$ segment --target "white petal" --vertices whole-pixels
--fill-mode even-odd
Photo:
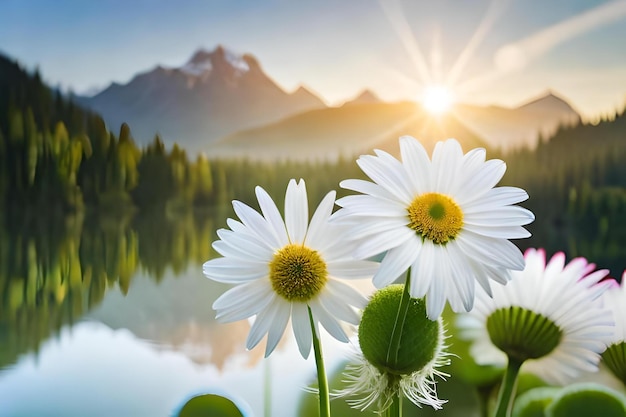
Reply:
[[[463,229],[456,239],[460,249],[466,254],[488,264],[499,266],[515,270],[523,270],[525,264],[523,256],[520,250],[508,240],[486,237]]]
[[[380,265],[378,262],[363,260],[346,260],[342,261],[333,261],[332,263],[328,263],[327,268],[330,275],[337,278],[346,279],[358,279],[371,278],[377,271]]]
[[[283,335],[291,314],[291,304],[286,302],[282,302],[280,303],[276,303],[277,307],[276,314],[268,331],[268,335],[265,354],[266,358],[272,353]]]
[[[463,158],[463,172],[468,173],[473,173],[479,170],[486,161],[486,150],[483,148],[475,148],[466,153]]]
[[[328,237],[327,235],[329,226],[328,221],[334,205],[336,195],[336,191],[331,191],[325,196],[318,206],[311,219],[305,240],[307,246],[313,248],[317,248],[324,245],[325,241]]]
[[[506,170],[506,164],[500,160],[495,159],[493,160],[486,161],[480,169],[472,175],[466,176],[465,180],[457,196],[457,201],[461,204],[477,200],[484,195],[498,183],[502,178]]]
[[[346,189],[373,196],[373,197],[395,201],[398,199],[395,196],[385,189],[377,184],[368,181],[357,179],[347,179],[349,180],[344,180],[339,183],[340,187]]]
[[[426,305],[427,315],[429,319],[434,320],[440,316],[444,308],[446,300],[446,280],[441,278],[443,274],[442,269],[445,268],[445,264],[440,264],[434,263],[434,276],[432,277],[431,284],[426,296]]]
[[[328,291],[326,291],[318,297],[319,302],[324,308],[327,311],[334,317],[338,319],[355,325],[359,323],[361,317],[340,297],[335,295]]]
[[[373,283],[377,288],[381,288],[394,282],[402,274],[406,272],[409,267],[419,255],[422,245],[420,239],[415,235],[402,244],[389,250],[382,261],[378,270],[372,279]]]
[[[212,308],[216,310],[219,310],[231,307],[237,304],[248,304],[261,303],[263,299],[268,298],[272,299],[275,295],[268,283],[258,280],[236,286],[228,290],[224,293],[213,303]]]
[[[369,155],[363,155],[357,161],[357,163],[362,170],[375,182],[384,188],[400,201],[408,205],[412,199],[412,195],[405,188],[402,183],[398,183],[398,175],[394,166],[391,166],[380,158]]]
[[[230,245],[224,241],[218,240],[212,243],[212,247],[221,255],[225,257],[241,259],[247,261],[252,261],[269,262],[269,260],[266,253],[259,253],[255,251],[244,251],[241,247],[237,246]]]
[[[256,255],[251,257],[258,257],[266,259],[271,259],[274,250],[265,242],[261,242],[256,236],[245,233],[234,232],[224,229],[217,230],[218,237],[228,245],[234,248],[238,248],[240,251]]]
[[[336,204],[344,208],[338,211],[344,216],[348,215],[361,216],[392,217],[406,216],[408,206],[398,202],[385,199],[381,199],[367,195],[350,195],[337,200]],[[338,212],[336,218],[341,217]]]
[[[255,191],[259,205],[264,217],[271,226],[281,246],[288,244],[288,238],[286,228],[283,220],[278,209],[273,201],[266,191],[262,187],[256,186]]]
[[[411,270],[410,293],[413,298],[421,298],[425,296],[434,278],[435,246],[430,240],[425,240],[422,244],[419,257],[413,265]]]
[[[292,308],[292,327],[300,353],[304,359],[308,358],[312,343],[312,332],[307,305],[302,303],[293,303]]]
[[[357,291],[352,287],[338,280],[329,280],[326,285],[326,289],[330,292],[335,295],[339,295],[343,299],[345,303],[361,309],[365,307],[368,301],[362,294]]]
[[[292,243],[303,243],[306,235],[308,222],[308,204],[306,186],[303,180],[298,183],[293,179],[289,182],[285,198],[285,222],[290,241]]]
[[[322,325],[328,332],[332,336],[336,339],[342,342],[347,343],[349,340],[346,334],[336,319],[325,310],[318,300],[312,300],[309,305],[312,311],[314,320],[319,321]]]
[[[510,239],[517,239],[530,237],[532,235],[527,230],[520,226],[479,226],[468,224],[464,224],[463,229],[474,233],[493,238]]]
[[[470,311],[473,307],[475,295],[475,286],[474,279],[471,273],[471,268],[463,260],[466,258],[457,246],[455,242],[449,242],[445,247],[451,274],[450,278],[460,297],[464,307],[465,311]]]
[[[403,200],[407,204],[411,202],[414,197],[413,185],[410,179],[406,174],[406,171],[402,163],[397,159],[388,153],[379,149],[375,149],[374,152],[386,166],[390,168],[389,172],[392,176],[392,180],[399,186],[402,188],[407,200]]]
[[[384,232],[379,234],[376,239],[369,239],[359,245],[354,253],[355,257],[359,259],[366,259],[378,254],[382,253],[394,247],[402,245],[408,240],[416,236],[415,232],[408,227],[403,229],[398,229],[388,232]]]
[[[229,322],[236,321],[253,316],[265,308],[274,299],[274,294],[270,286],[260,281],[254,281],[230,289],[223,294],[213,303],[212,308],[217,311],[216,319],[221,322]]]
[[[390,232],[396,229],[406,228],[409,222],[408,216],[404,218],[397,217],[393,218],[362,218],[360,222],[350,226],[348,237],[352,240],[356,240],[371,236],[377,236],[382,232]]]
[[[283,300],[279,296],[275,295],[267,307],[258,313],[247,337],[246,344],[247,349],[253,349],[268,332],[281,308],[281,304],[289,304]]]
[[[480,198],[473,201],[468,201],[463,203],[463,211],[465,214],[470,213],[489,211],[494,209],[496,207],[519,203],[528,199],[528,194],[523,189],[505,186],[490,189],[489,191]]]
[[[434,187],[433,191],[453,195],[458,181],[458,177],[457,172],[463,157],[462,150],[459,143],[455,139],[450,139],[443,142],[438,142],[433,150],[432,163],[432,179]]]
[[[419,141],[409,136],[404,136],[400,138],[400,148],[403,164],[407,174],[411,181],[412,186],[411,190],[416,196],[424,193],[430,191],[431,177],[431,162],[426,151]]]
[[[472,212],[468,213],[464,211],[464,223],[470,223],[468,224],[491,226],[489,225],[500,226],[525,225],[534,220],[534,214],[527,209],[517,206],[494,207],[490,210],[478,212]]]
[[[239,259],[225,258],[221,257],[212,259],[204,263],[203,268],[203,273],[209,278],[218,282],[231,283],[235,284],[249,281],[261,278],[268,275],[268,267],[266,263],[247,261]]]
[[[274,233],[273,229],[259,213],[250,207],[243,203],[235,200],[232,204],[235,212],[245,226],[259,236],[260,240],[265,241],[271,247],[275,249],[282,247],[277,237]]]

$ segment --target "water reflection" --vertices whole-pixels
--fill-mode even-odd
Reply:
[[[215,255],[210,245],[215,238],[215,232],[231,214],[228,207],[203,215],[153,213],[112,217],[104,216],[84,218],[79,216],[51,219],[26,215],[19,219],[0,219],[0,416],[149,416],[170,415],[194,393],[218,392],[229,396],[259,417],[268,406],[274,416],[293,416],[304,393],[303,388],[314,379],[315,368],[313,360],[304,361],[298,354],[292,336],[286,338],[270,360],[262,360],[264,345],[248,353],[244,342],[250,328],[246,320],[225,325],[215,322],[211,304],[228,287],[202,277],[201,263]],[[327,340],[328,367],[332,367],[333,356],[342,361],[344,347]],[[268,384],[268,375],[280,375]],[[285,389],[291,394],[284,399]]]
[[[256,349],[251,352],[246,352],[244,342],[249,330],[249,326],[246,321],[224,324],[217,323],[214,319],[215,314],[211,307],[214,300],[226,289],[225,285],[212,282],[203,277],[200,269],[196,266],[181,274],[169,272],[157,283],[148,275],[140,274],[134,278],[131,287],[125,296],[119,291],[111,291],[100,305],[87,314],[86,319],[96,320],[113,329],[129,329],[135,336],[150,342],[154,349],[160,351],[175,351],[183,354],[198,365],[212,364],[222,371],[229,357],[244,353],[249,365],[254,365],[262,356],[262,351]]]
[[[127,294],[135,276],[140,272],[159,283],[168,269],[179,274],[191,265],[196,267],[212,255],[210,244],[214,237],[216,226],[213,216],[195,216],[191,214],[171,216],[156,212],[133,217],[130,213],[124,216],[83,218],[79,216],[58,218],[43,218],[40,213],[27,213],[19,219],[0,219],[0,362],[0,369],[14,363],[20,354],[38,350],[41,342],[59,331],[63,325],[73,323],[102,302],[107,292],[114,287]],[[224,210],[216,210],[221,219],[225,219]]]

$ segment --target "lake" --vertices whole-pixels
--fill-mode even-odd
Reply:
[[[301,359],[290,332],[269,359],[263,359],[264,343],[251,351],[245,351],[245,341],[250,325],[244,321],[227,324],[216,323],[211,305],[228,287],[204,278],[201,264],[215,254],[209,245],[216,238],[215,230],[224,225],[230,209],[223,208],[201,216],[169,216],[158,213],[121,217],[43,219],[35,216],[5,221],[0,236],[0,416],[89,416],[148,417],[173,415],[193,394],[212,392],[230,397],[250,416],[294,417],[303,396],[313,396],[303,390],[315,377],[315,365],[312,353],[308,360]],[[331,338],[323,338],[323,346],[329,371],[345,360],[347,347]]]
[[[251,351],[246,351],[245,342],[249,329],[248,321],[225,324],[216,323],[211,305],[229,286],[206,279],[202,273],[202,263],[217,255],[211,247],[217,229],[225,226],[227,217],[234,217],[231,207],[215,207],[201,214],[189,212],[170,214],[157,210],[146,213],[55,217],[27,211],[17,218],[0,218],[0,417],[60,416],[67,417],[141,417],[174,416],[188,399],[199,393],[217,393],[232,399],[250,417],[287,417],[316,415],[316,397],[304,390],[316,380],[313,354],[306,360],[300,356],[290,329],[270,359],[264,359],[264,342]],[[499,376],[493,372],[480,373],[457,357],[448,371],[453,377],[438,384],[440,397],[451,400],[442,411],[420,408],[419,416],[481,416],[480,403],[491,395]],[[350,345],[339,343],[323,332],[322,342],[329,379],[336,379],[348,357]],[[622,389],[605,371],[582,380],[598,380],[610,386]],[[333,415],[375,415],[351,413],[333,401]],[[364,294],[372,292],[371,282],[354,282]],[[464,348],[462,344],[451,338],[454,349]]]

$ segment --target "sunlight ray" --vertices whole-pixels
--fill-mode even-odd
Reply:
[[[432,83],[432,76],[416,39],[404,15],[401,5],[398,0],[378,0],[384,12],[409,55],[416,68],[419,78],[422,83]]]
[[[495,21],[501,14],[510,0],[492,0],[483,18],[476,29],[474,33],[465,47],[459,55],[448,74],[446,84],[451,85],[455,85],[469,61],[473,56],[475,51],[484,39]]]

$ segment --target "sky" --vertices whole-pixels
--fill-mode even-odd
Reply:
[[[28,69],[38,67],[47,83],[80,94],[93,94],[113,82],[126,83],[135,75],[161,65],[167,67],[181,67],[199,47],[210,51],[220,44],[237,53],[250,53],[257,58],[266,74],[288,92],[303,84],[330,105],[338,105],[368,88],[386,101],[418,99],[428,84],[443,84],[453,91],[458,101],[472,104],[515,106],[551,90],[569,101],[585,118],[592,119],[621,110],[626,103],[626,0],[591,1],[571,0],[243,0],[98,0],[0,0],[0,52],[15,59]]]

